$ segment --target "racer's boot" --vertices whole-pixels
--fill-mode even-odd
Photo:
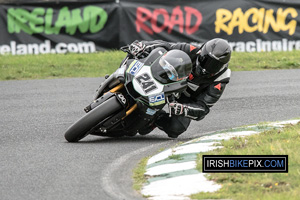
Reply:
[[[140,135],[146,135],[153,131],[157,126],[153,123],[153,124],[145,128],[141,129],[138,131]]]

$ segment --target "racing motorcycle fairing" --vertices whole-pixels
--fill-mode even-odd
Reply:
[[[156,71],[151,69],[153,66],[158,64],[159,59],[167,52],[164,48],[157,48],[150,53],[146,58],[138,60],[132,59],[129,54],[123,61],[120,67],[112,74],[106,77],[105,81],[101,83],[94,97],[94,101],[90,105],[85,108],[86,114],[66,130],[65,137],[68,142],[77,142],[89,134],[94,135],[114,137],[118,137],[126,135],[131,136],[135,135],[138,131],[152,126],[154,123],[163,107],[168,103],[179,97],[182,92],[187,88],[187,80],[177,80],[171,83],[160,83],[153,75]]]
[[[158,48],[153,50],[147,58],[140,60],[130,60],[127,64],[127,68],[125,72],[125,86],[128,92],[136,101],[140,101],[146,105],[154,108],[161,109],[166,103],[166,98],[172,93],[180,93],[187,88],[187,84],[186,80],[182,80],[165,84],[162,83],[155,79],[153,75],[157,71],[152,70],[155,65],[159,65],[159,61],[162,56],[167,52],[164,48]]]

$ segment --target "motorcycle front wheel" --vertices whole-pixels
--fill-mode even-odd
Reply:
[[[69,142],[77,142],[87,136],[89,131],[94,127],[100,122],[119,110],[123,109],[122,105],[121,105],[116,97],[112,97],[95,108],[89,112],[87,113],[72,125],[69,127],[65,134],[65,139]]]

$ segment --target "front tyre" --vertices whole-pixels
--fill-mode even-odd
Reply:
[[[69,127],[65,134],[65,139],[69,142],[77,142],[86,136],[90,130],[94,127],[100,122],[111,115],[112,114],[123,108],[116,97],[114,95],[113,97],[104,102],[89,112],[85,114],[85,115],[72,125]]]

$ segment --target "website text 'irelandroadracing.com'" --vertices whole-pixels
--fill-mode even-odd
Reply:
[[[58,43],[52,48],[50,40],[46,40],[42,43],[38,44],[34,43],[30,44],[18,44],[14,41],[10,41],[9,45],[1,45],[0,48],[0,54],[4,55],[5,54],[17,55],[36,54],[63,53],[91,53],[96,51],[96,47],[95,43],[91,41],[87,42],[73,43]]]

